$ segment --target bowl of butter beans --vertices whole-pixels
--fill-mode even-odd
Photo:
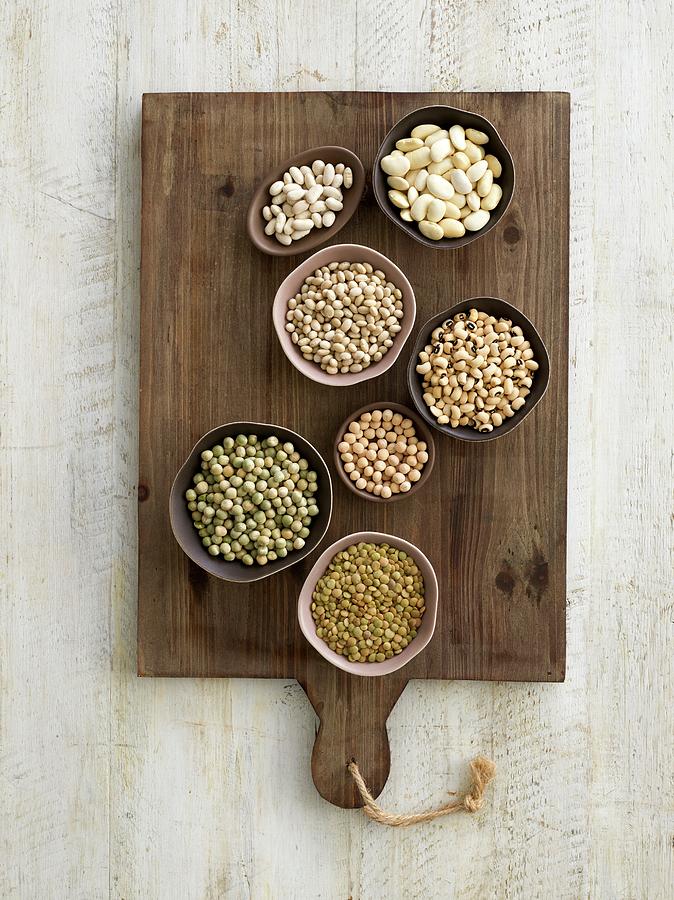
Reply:
[[[313,445],[299,434],[276,424],[237,421],[213,428],[195,444],[173,482],[169,502],[170,521],[174,536],[188,557],[211,575],[227,581],[252,582],[276,573],[300,561],[318,546],[329,525],[332,507],[332,485],[327,465]]]
[[[432,638],[436,623],[438,600],[438,583],[432,564],[418,547],[396,536],[375,532],[357,532],[343,537],[331,545],[321,554],[305,581],[298,600],[298,620],[303,634],[316,651],[338,668],[359,676],[381,676],[400,669],[424,649]]]
[[[367,405],[350,414],[338,429],[334,444],[334,463],[338,476],[348,489],[364,499],[380,503],[391,502],[413,495],[423,486],[430,476],[435,461],[435,447],[432,431],[417,413],[398,403],[387,401]]]
[[[418,413],[427,423],[443,433],[464,441],[488,441],[507,434],[519,426],[545,394],[551,377],[548,350],[533,324],[524,313],[502,299],[489,297],[477,297],[460,302],[430,319],[420,329],[408,365],[408,386]]]
[[[512,157],[501,137],[491,122],[481,115],[449,106],[437,105],[414,110],[398,121],[383,140],[375,161],[372,178],[375,197],[381,210],[410,236],[426,246],[443,249],[461,247],[487,234],[504,215],[512,199],[515,177]]]

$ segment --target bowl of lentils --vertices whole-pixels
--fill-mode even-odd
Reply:
[[[319,453],[305,438],[286,428],[273,424],[253,422],[233,422],[212,429],[196,443],[174,480],[169,499],[170,521],[175,538],[190,559],[214,577],[235,582],[252,582],[276,573],[303,559],[320,543],[330,523],[332,504],[332,487],[328,467]]]
[[[414,292],[406,276],[391,260],[369,247],[343,243],[322,249],[296,267],[279,287],[273,305],[273,322],[281,347],[291,363],[305,376],[322,384],[344,386],[356,384],[381,375],[394,364],[413,328],[416,312]]]
[[[438,586],[433,566],[420,549],[399,537],[375,532],[358,532],[346,536],[335,542],[322,553],[304,583],[298,602],[299,625],[307,640],[325,659],[342,670],[361,676],[380,676],[398,670],[424,649],[432,638],[437,618]]]
[[[417,410],[427,423],[443,433],[464,441],[483,442],[505,435],[517,428],[543,397],[549,384],[550,364],[546,347],[533,324],[520,310],[500,298],[481,297],[465,300],[438,314],[425,323],[418,334],[408,366],[408,385]]]

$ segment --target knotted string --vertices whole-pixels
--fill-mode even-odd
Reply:
[[[403,827],[433,820],[449,814],[461,811],[473,813],[481,809],[484,802],[484,793],[487,786],[494,778],[496,769],[494,763],[479,755],[470,764],[472,779],[469,789],[462,797],[436,809],[430,811],[405,815],[386,812],[377,803],[370,792],[355,760],[349,762],[348,767],[364,803],[363,810],[370,818],[382,824],[398,827]]]

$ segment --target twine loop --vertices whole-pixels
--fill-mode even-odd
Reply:
[[[494,779],[496,770],[493,762],[479,755],[470,762],[472,778],[468,791],[461,797],[439,808],[425,812],[409,814],[396,814],[385,811],[378,805],[367,786],[355,760],[351,760],[348,767],[363,801],[363,811],[373,820],[383,824],[395,827],[404,827],[423,822],[427,822],[460,811],[474,813],[480,810],[484,803],[484,794],[487,786]]]

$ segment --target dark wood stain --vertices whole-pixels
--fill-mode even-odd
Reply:
[[[327,800],[345,807],[360,805],[345,765],[354,756],[376,796],[385,784],[390,764],[385,721],[409,678],[541,681],[563,681],[565,667],[569,96],[557,93],[443,94],[318,93],[146,95],[143,106],[142,293],[141,325],[140,461],[139,494],[138,674],[160,676],[297,678],[321,719],[311,764],[316,787]],[[272,578],[246,586],[213,581],[187,560],[171,536],[167,499],[173,478],[195,441],[215,424],[251,417],[296,429],[316,446],[330,464],[334,431],[351,410],[383,398],[410,404],[406,383],[407,347],[384,378],[339,391],[304,378],[285,359],[272,332],[271,305],[277,285],[299,260],[267,257],[252,247],[245,230],[245,212],[253,189],[273,164],[307,147],[336,143],[351,147],[370,169],[381,138],[399,117],[417,107],[439,103],[473,110],[491,119],[513,154],[518,182],[508,215],[488,236],[460,250],[433,251],[414,242],[377,210],[371,192],[336,240],[367,244],[390,256],[407,274],[416,292],[419,324],[462,297],[499,295],[527,313],[550,351],[552,377],[547,395],[518,430],[492,443],[467,445],[438,434],[436,467],[422,492],[393,505],[366,503],[336,483],[333,517],[325,542],[360,528],[388,531],[417,543],[435,565],[441,586],[437,632],[427,649],[402,671],[384,678],[355,678],[333,668],[308,646],[297,626],[296,600],[313,557]],[[548,184],[546,204],[526,185]],[[264,149],[255,152],[264,131]]]

